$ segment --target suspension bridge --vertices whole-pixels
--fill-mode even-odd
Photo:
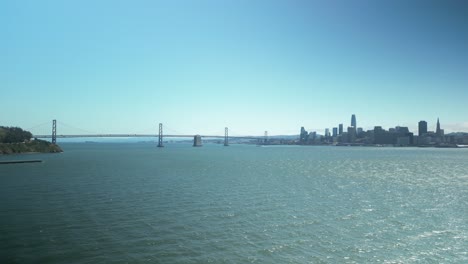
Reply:
[[[198,146],[197,141],[197,137],[202,138],[224,138],[224,146],[229,146],[229,139],[238,139],[253,140],[257,140],[262,143],[268,143],[268,133],[266,130],[263,136],[229,136],[229,132],[228,127],[225,126],[224,135],[199,135],[177,134],[163,134],[163,124],[159,122],[159,127],[158,134],[135,134],[131,133],[109,134],[98,134],[94,133],[80,134],[57,134],[57,120],[53,119],[52,122],[52,129],[50,134],[34,134],[32,138],[46,139],[50,139],[53,144],[57,144],[57,139],[64,138],[105,138],[138,137],[158,137],[158,147],[164,147],[163,138],[194,138],[194,146]]]

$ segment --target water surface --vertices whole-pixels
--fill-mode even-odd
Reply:
[[[44,163],[30,164],[0,165],[0,263],[379,263],[468,263],[468,149],[457,149],[275,146],[271,147],[206,145],[198,149],[185,144],[173,144],[161,149],[149,143],[62,143],[65,153],[18,155],[14,159],[43,159]],[[13,158],[0,155],[1,160]]]

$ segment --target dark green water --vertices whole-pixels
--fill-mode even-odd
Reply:
[[[43,159],[44,163],[0,165],[0,263],[468,263],[468,149],[376,148],[342,147],[271,147],[207,145],[198,149],[178,143],[159,149],[148,143],[108,143],[72,144],[62,144],[63,154],[41,155],[0,156],[0,160],[11,159]]]

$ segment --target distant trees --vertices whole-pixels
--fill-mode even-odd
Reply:
[[[44,140],[35,139],[31,141],[32,135],[29,131],[26,131],[18,127],[8,127],[0,126],[0,154],[29,153],[54,153],[63,152],[63,150],[57,145]]]
[[[32,138],[32,134],[28,131],[26,131],[18,127],[6,127],[0,126],[0,143],[16,143],[28,141]]]

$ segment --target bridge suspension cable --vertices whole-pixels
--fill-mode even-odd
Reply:
[[[50,128],[50,121],[48,121],[43,123],[42,123],[26,129],[27,130],[32,132],[37,129],[40,128],[45,130],[45,128],[47,128],[47,132]]]
[[[57,123],[62,126],[65,126],[67,128],[74,129],[72,130],[78,131],[85,132],[83,133],[90,134],[99,134],[99,133],[83,129],[76,127],[72,125],[70,125],[60,121],[57,122]]]
[[[185,133],[182,133],[171,128],[166,125],[164,125],[164,129],[167,131],[168,131],[170,132],[165,134],[174,134],[181,135]]]

